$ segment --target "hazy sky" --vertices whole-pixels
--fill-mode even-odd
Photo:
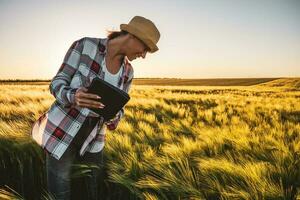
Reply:
[[[100,0],[69,1],[57,0],[28,0],[24,1],[8,0],[0,0],[0,78],[50,79],[55,75],[61,64],[67,50],[73,41],[85,36],[106,38],[106,30],[119,30],[120,23],[128,23],[133,16],[140,15],[150,19],[154,22],[160,31],[161,37],[158,43],[159,50],[153,54],[147,54],[145,59],[140,58],[132,61],[136,78],[143,77],[209,78],[220,77],[267,77],[300,76],[300,0],[193,0],[172,1],[160,0],[125,0],[121,1],[109,0],[104,1]]]

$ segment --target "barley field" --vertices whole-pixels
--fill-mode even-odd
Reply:
[[[106,141],[104,152],[104,165],[101,169],[99,191],[105,199],[117,200],[130,199],[162,200],[205,199],[213,200],[224,199],[291,200],[300,199],[300,78],[257,80],[233,82],[218,82],[217,86],[202,86],[198,84],[177,85],[173,84],[166,85],[158,84],[139,84],[135,82],[130,91],[131,99],[125,108],[125,115],[115,131],[106,130]],[[51,199],[45,188],[45,157],[43,151],[29,136],[31,125],[54,102],[54,97],[50,94],[47,83],[1,82],[0,87],[0,186],[0,199]],[[82,198],[77,189],[73,197]],[[215,85],[212,80],[209,85]],[[82,170],[88,172],[87,167]]]

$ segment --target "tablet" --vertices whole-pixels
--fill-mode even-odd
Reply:
[[[98,77],[95,77],[92,81],[89,87],[87,92],[90,93],[96,94],[101,97],[101,99],[97,100],[105,105],[105,107],[103,108],[88,108],[95,112],[101,116],[103,116],[105,121],[107,121],[115,117],[115,116],[125,105],[130,99],[130,97],[126,92],[111,84],[103,80]]]

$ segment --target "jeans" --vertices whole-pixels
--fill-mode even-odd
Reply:
[[[87,188],[87,194],[85,195],[85,199],[90,200],[94,200],[98,199],[98,186],[97,179],[101,168],[103,164],[103,149],[99,152],[95,153],[85,152],[84,156],[80,156],[79,151],[80,150],[79,146],[72,142],[59,160],[53,157],[46,151],[46,165],[47,177],[48,191],[55,199],[60,200],[69,200],[71,197],[71,185],[72,175],[71,173],[74,166],[76,166],[72,164],[77,164],[92,165],[97,167],[91,167],[88,176],[84,176],[84,181]],[[79,130],[77,134],[80,134],[81,131],[90,131],[94,126],[89,126],[92,122],[88,119],[85,123],[85,127]]]

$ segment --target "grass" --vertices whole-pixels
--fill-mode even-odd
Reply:
[[[116,131],[107,131],[104,155],[104,163],[99,180],[99,192],[107,199],[213,199],[280,199],[284,200],[300,198],[300,101],[300,79],[278,79],[253,85],[243,86],[189,86],[133,85],[130,93],[132,98],[126,106],[125,115]],[[21,84],[3,84],[0,90],[0,163],[0,187],[8,186],[25,199],[42,199],[45,194],[44,156],[40,148],[31,139],[28,135],[32,123],[44,112],[49,108],[55,98],[49,94],[48,85]],[[88,171],[87,167],[83,166],[82,171],[81,175]],[[75,190],[75,195],[80,196],[81,191]],[[4,188],[0,193],[8,190]]]

